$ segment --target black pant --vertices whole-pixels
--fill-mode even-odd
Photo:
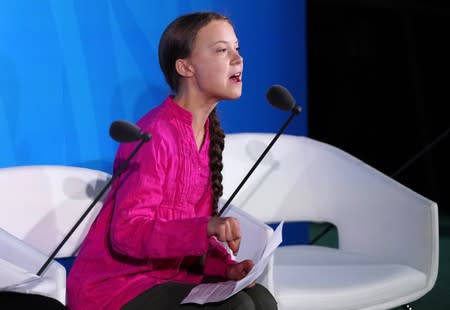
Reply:
[[[34,294],[29,294],[13,292],[8,292],[4,291],[0,293],[0,309],[5,310],[27,309],[46,310],[63,310],[67,309],[64,305],[57,300],[52,298],[40,295]]]
[[[221,302],[209,303],[203,305],[193,304],[186,304],[180,305],[180,303],[189,293],[195,285],[191,284],[171,282],[159,285],[152,288],[139,295],[124,306],[121,310],[148,310],[152,309],[165,310],[199,310],[197,309],[207,310],[277,310],[277,305],[275,299],[271,294],[264,286],[257,284],[253,287],[244,289],[231,297]]]

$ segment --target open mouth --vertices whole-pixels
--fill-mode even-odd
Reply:
[[[241,76],[242,78],[242,72],[238,72],[234,74],[229,78],[233,81],[238,83],[242,81]]]

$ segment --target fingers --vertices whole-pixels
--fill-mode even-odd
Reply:
[[[238,252],[240,245],[240,239],[237,240],[233,241],[228,241],[227,243],[229,247],[232,251],[235,256]]]
[[[246,276],[247,276],[249,272],[250,272],[254,265],[253,261],[249,260],[245,260],[241,262],[230,266],[227,273],[229,279],[234,280],[240,280]]]
[[[241,263],[243,267],[243,271],[246,273],[245,275],[249,273],[253,267],[254,265],[254,264],[252,260],[247,259],[247,260],[242,261]]]
[[[228,217],[214,217],[209,220],[208,226],[208,234],[216,236],[219,241],[226,242],[235,255],[239,249],[240,245],[241,236],[239,223],[236,218]]]
[[[245,260],[237,264],[236,268],[238,273],[239,273],[240,278],[242,278],[246,276],[251,270],[253,267],[253,262],[250,260]]]
[[[255,286],[256,285],[256,281],[254,281],[248,285],[247,288],[251,288]]]

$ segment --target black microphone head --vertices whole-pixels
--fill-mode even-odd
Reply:
[[[121,120],[117,120],[112,123],[110,127],[109,133],[112,138],[116,141],[122,143],[132,142],[140,140],[141,138],[145,138],[141,132],[140,128],[133,124],[127,121]]]
[[[294,98],[288,90],[284,87],[280,85],[272,85],[268,90],[266,96],[269,103],[275,107],[280,109],[283,110],[287,111],[291,110],[296,107],[296,103]]]

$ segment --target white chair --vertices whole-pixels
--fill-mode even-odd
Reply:
[[[78,220],[107,182],[111,176],[104,172],[90,169],[66,166],[19,166],[0,169],[0,227],[3,231],[0,241],[2,252],[0,258],[4,258],[31,273],[36,273]],[[80,245],[102,205],[101,199],[58,253],[56,257],[68,257],[76,255]],[[47,270],[42,274],[42,278],[52,277],[56,284],[56,291],[43,290],[41,294],[54,297],[65,304],[65,288],[66,274],[61,272],[57,262],[52,262]],[[32,291],[39,292],[39,287]],[[58,268],[57,272],[52,269]]]
[[[284,246],[276,250],[273,269],[273,290],[281,310],[294,309],[388,309],[404,305],[418,299],[431,290],[436,280],[438,268],[438,220],[437,205],[336,147],[305,137],[282,135],[235,198],[233,204],[264,222],[296,221],[328,222],[336,225],[339,239],[338,249],[309,245]],[[251,133],[226,135],[224,158],[224,198],[229,197],[271,140],[275,134]]]

